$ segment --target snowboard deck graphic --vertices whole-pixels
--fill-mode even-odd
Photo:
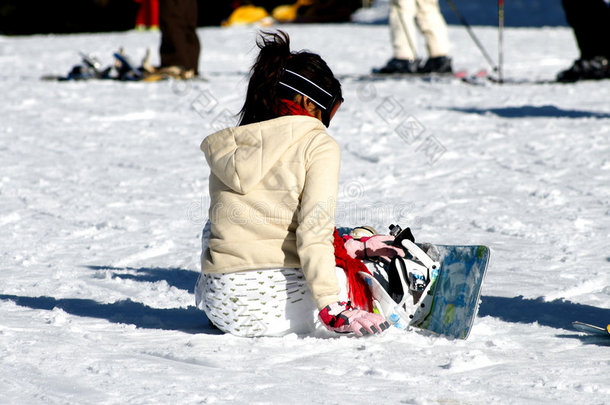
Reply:
[[[579,331],[589,334],[594,335],[609,337],[610,339],[610,323],[605,328],[598,326],[576,321],[572,323],[574,328]]]
[[[433,296],[431,306],[427,315],[412,325],[446,336],[459,339],[466,339],[469,335],[478,311],[480,297],[483,283],[490,257],[490,251],[488,247],[479,245],[467,246],[435,245],[440,253],[439,261],[441,265],[439,274],[431,291]],[[426,310],[426,308],[418,308],[418,310]]]
[[[471,330],[478,311],[480,297],[483,283],[490,259],[490,251],[488,247],[479,245],[460,246],[456,245],[433,245],[438,249],[439,256],[440,270],[437,277],[431,281],[424,291],[416,306],[407,304],[403,307],[398,306],[373,276],[361,273],[369,285],[382,313],[388,321],[403,329],[408,325],[432,332],[436,334],[455,339],[467,339]]]

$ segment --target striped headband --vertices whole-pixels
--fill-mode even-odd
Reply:
[[[309,79],[295,72],[288,69],[284,69],[280,79],[279,84],[291,89],[300,94],[307,97],[318,106],[325,111],[330,111],[336,102],[336,97]]]

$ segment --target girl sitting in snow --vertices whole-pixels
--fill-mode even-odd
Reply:
[[[253,66],[239,125],[210,135],[200,144],[210,168],[209,189],[211,201],[209,220],[204,231],[202,258],[202,273],[197,286],[198,302],[211,322],[221,330],[239,336],[279,336],[291,333],[309,333],[315,330],[316,318],[328,329],[335,332],[362,335],[379,333],[389,326],[382,316],[371,312],[362,286],[358,289],[357,271],[362,270],[362,263],[349,256],[334,226],[340,163],[340,148],[325,130],[343,101],[340,83],[319,55],[308,52],[290,52],[288,35],[280,31],[276,34],[262,34],[258,43],[261,52]],[[382,243],[382,237],[370,244],[368,250],[376,246],[395,255],[396,251]],[[348,246],[353,257],[363,248],[353,240]],[[348,301],[348,290],[358,307]],[[346,270],[335,268],[340,263]]]

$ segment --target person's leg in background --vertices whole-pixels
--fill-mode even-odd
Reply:
[[[417,7],[416,18],[417,24],[425,39],[429,58],[420,70],[423,73],[448,73],[452,72],[451,59],[448,55],[450,50],[450,45],[447,26],[446,22],[440,11],[438,0],[416,0]]]
[[[159,13],[160,27],[162,35],[160,48],[161,68],[179,68],[185,78],[189,78],[198,74],[199,65],[200,43],[196,32],[197,24],[197,0],[160,0],[159,9]]]
[[[557,77],[557,81],[570,82],[587,79],[601,79],[610,77],[610,69],[609,65],[610,55],[610,5],[603,0],[561,0],[568,24],[572,27],[580,53],[579,57],[570,68],[559,73]]]

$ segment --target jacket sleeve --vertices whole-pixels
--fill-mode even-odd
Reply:
[[[304,274],[318,309],[323,309],[326,305],[337,301],[340,290],[335,271],[335,262],[333,242],[340,166],[340,149],[335,140],[325,133],[320,133],[314,137],[306,150],[306,177],[300,203],[299,221],[296,233],[297,241],[297,250]]]

